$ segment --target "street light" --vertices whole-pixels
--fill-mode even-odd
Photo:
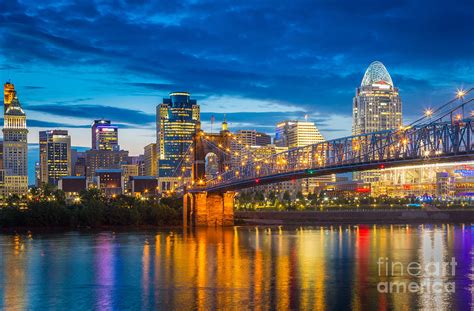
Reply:
[[[462,89],[458,89],[456,94],[458,98],[461,98],[465,96],[466,92]]]
[[[426,109],[424,113],[426,115],[424,116],[431,117],[433,114],[433,110],[431,108],[427,108],[429,109]]]

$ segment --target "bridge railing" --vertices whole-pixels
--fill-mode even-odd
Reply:
[[[215,178],[207,181],[207,187],[214,187],[239,181],[253,179],[257,180],[261,177],[289,173],[304,170],[317,170],[353,165],[380,163],[413,159],[424,159],[441,157],[472,152],[472,144],[473,126],[471,117],[466,118],[452,115],[461,108],[464,114],[467,105],[472,103],[474,98],[456,105],[451,105],[452,101],[436,110],[436,115],[422,118],[408,126],[400,129],[383,131],[335,139],[303,147],[296,148],[261,159],[251,161],[220,174]]]

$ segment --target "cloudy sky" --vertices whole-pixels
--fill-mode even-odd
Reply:
[[[94,118],[108,118],[120,126],[120,145],[134,154],[142,153],[143,146],[155,140],[155,107],[170,91],[181,90],[191,92],[201,106],[204,125],[208,127],[212,114],[219,122],[225,113],[232,129],[250,128],[272,133],[276,122],[288,118],[302,119],[306,113],[315,121],[327,139],[350,134],[352,97],[368,65],[375,60],[383,61],[402,95],[405,120],[409,120],[426,108],[450,98],[457,88],[474,84],[474,1],[409,1],[338,1],[334,0],[314,1],[197,1],[125,1],[8,0],[0,2],[0,78],[4,81],[10,79],[16,86],[19,97],[28,115],[31,143],[37,142],[39,129],[65,128],[70,130],[74,146],[90,146],[89,125]]]

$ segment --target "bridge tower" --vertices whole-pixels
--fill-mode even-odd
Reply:
[[[211,153],[216,153],[218,164],[218,171],[223,172],[231,168],[231,158],[230,154],[232,137],[232,133],[228,130],[226,121],[224,120],[220,133],[204,133],[201,128],[198,122],[195,134],[193,138],[193,152],[192,185],[190,189],[186,189],[183,199],[183,222],[184,226],[232,226],[234,223],[234,198],[236,193],[232,191],[222,192],[206,192],[206,156]]]

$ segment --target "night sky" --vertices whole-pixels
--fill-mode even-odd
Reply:
[[[9,1],[0,1],[0,78],[4,81],[10,79],[16,86],[19,98],[27,113],[31,144],[37,142],[39,129],[62,128],[70,130],[73,146],[90,146],[90,123],[95,118],[108,118],[120,126],[120,145],[134,154],[143,153],[143,146],[155,140],[155,106],[171,91],[189,91],[201,106],[204,126],[208,128],[212,114],[219,123],[226,112],[231,130],[252,129],[273,133],[276,122],[288,118],[302,119],[307,113],[328,139],[350,134],[352,99],[367,67],[372,61],[379,60],[385,64],[401,94],[405,121],[412,119],[427,107],[434,106],[453,96],[457,88],[472,86],[474,82],[474,1],[261,1],[246,1],[239,4],[235,1],[153,1],[160,3],[150,4],[146,1]]]

